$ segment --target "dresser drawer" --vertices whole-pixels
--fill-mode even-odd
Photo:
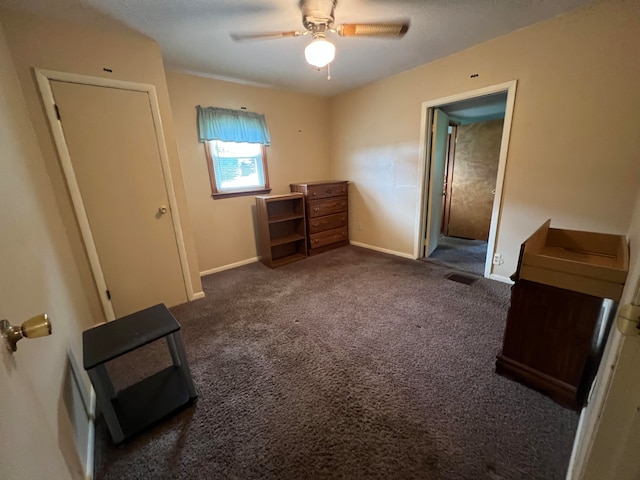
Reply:
[[[317,248],[332,244],[344,240],[348,240],[348,227],[342,227],[317,233],[309,235],[309,240],[310,248]]]
[[[341,196],[339,197],[329,198],[321,200],[310,200],[308,203],[308,214],[309,218],[313,218],[326,215],[342,212],[347,212],[348,204],[347,196]]]
[[[311,234],[344,226],[348,226],[348,215],[346,211],[342,213],[328,215],[320,217],[309,219],[308,232]]]
[[[317,185],[309,185],[307,188],[307,196],[308,200],[325,198],[338,196],[347,195],[347,190],[348,186],[346,182],[339,182],[337,183],[325,183]]]

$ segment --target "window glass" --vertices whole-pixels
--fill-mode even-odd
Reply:
[[[207,149],[213,196],[235,196],[243,194],[253,194],[257,192],[264,193],[265,190],[269,190],[268,179],[266,172],[266,148],[261,144],[226,142],[214,140],[207,142]]]

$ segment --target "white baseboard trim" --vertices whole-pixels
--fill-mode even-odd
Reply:
[[[95,442],[95,427],[96,405],[96,397],[95,392],[91,386],[90,388],[90,399],[88,417],[88,436],[86,457],[87,461],[85,467],[85,480],[93,480],[94,476]]]
[[[205,298],[205,293],[202,291],[194,293],[191,300],[193,301],[194,300]]]
[[[383,253],[397,256],[408,259],[415,260],[415,257],[411,254],[396,251],[370,245],[358,242],[350,241],[351,245],[368,249],[376,251]]]
[[[252,263],[257,262],[259,257],[254,257],[248,259],[237,262],[219,267],[218,267],[200,272],[201,277],[212,274],[231,269],[246,265]]]
[[[515,283],[508,277],[503,276],[495,274],[490,274],[488,278],[494,280],[504,283],[512,285]]]

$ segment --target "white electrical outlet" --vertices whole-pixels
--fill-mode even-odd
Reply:
[[[504,263],[502,256],[500,253],[495,253],[493,257],[493,262],[491,262],[495,265],[500,265]]]

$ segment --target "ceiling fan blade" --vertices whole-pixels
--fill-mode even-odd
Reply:
[[[275,39],[279,38],[292,37],[296,37],[302,35],[307,32],[293,31],[286,32],[264,32],[242,33],[231,33],[230,35],[233,40],[238,42],[242,41],[259,40]]]
[[[401,38],[406,34],[409,28],[409,22],[403,22],[401,23],[382,23],[360,24],[344,24],[337,27],[336,31],[341,36],[367,36],[374,37]]]

